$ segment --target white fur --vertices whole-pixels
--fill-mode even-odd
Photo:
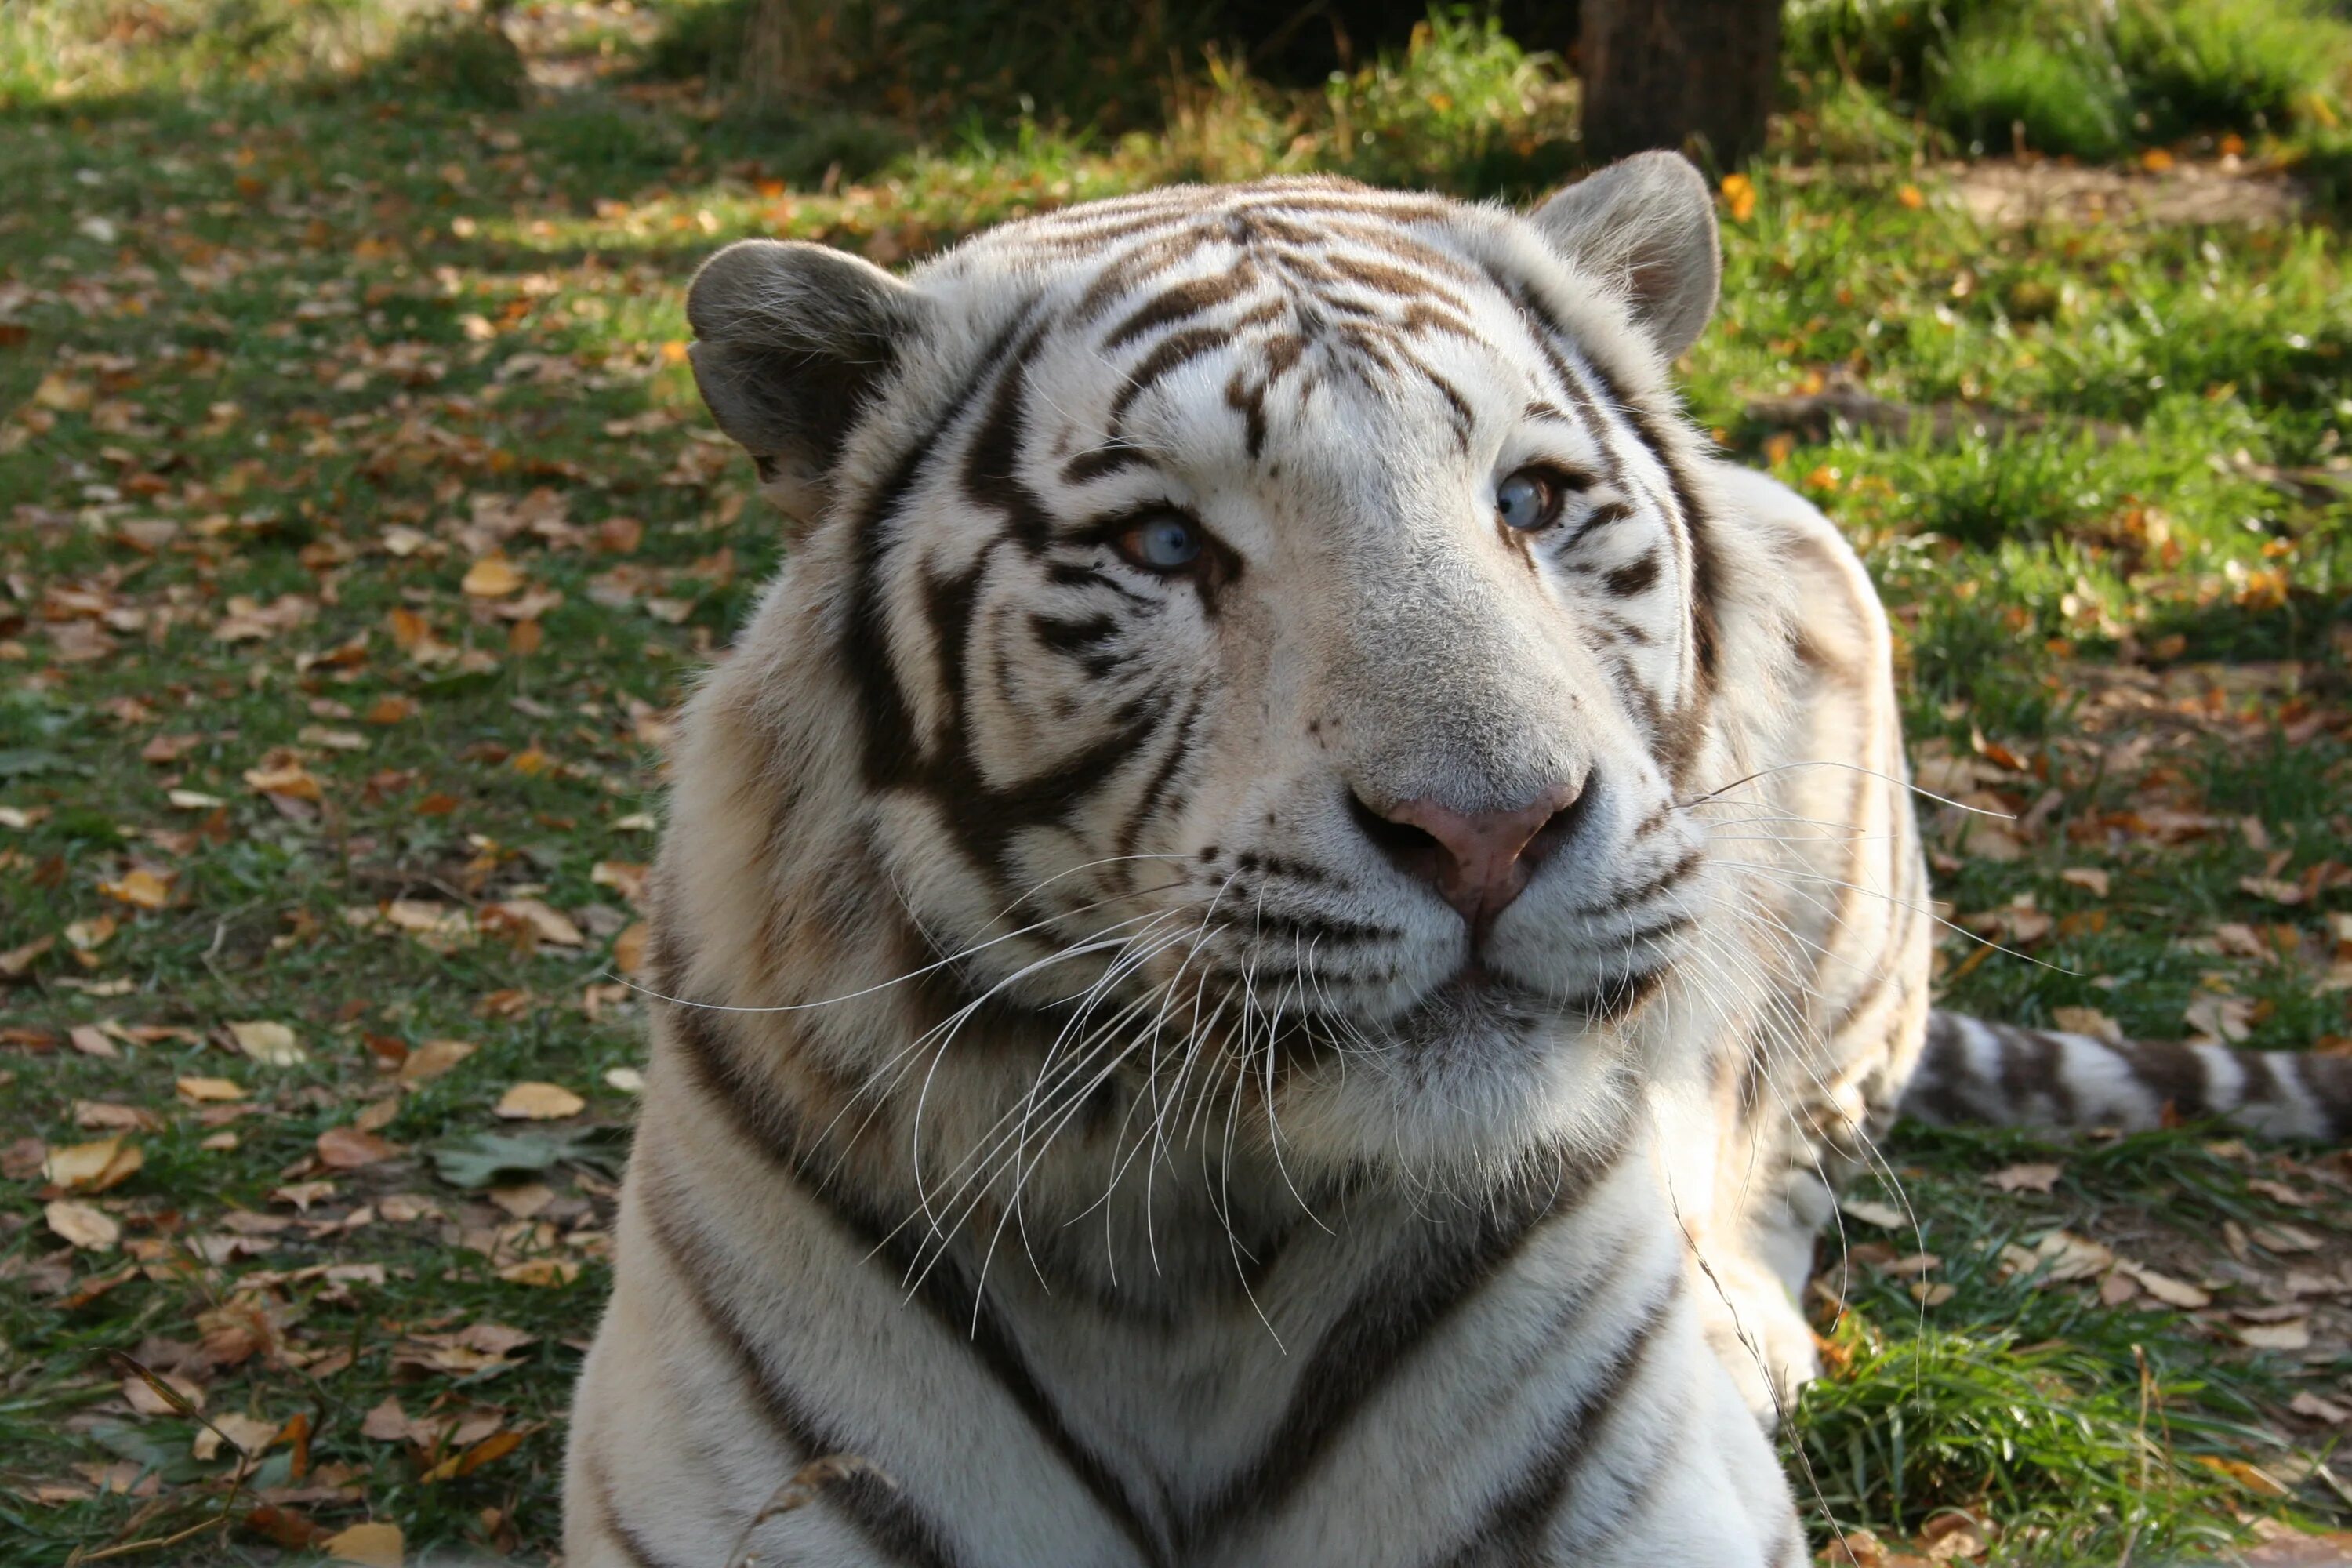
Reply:
[[[1821,514],[1771,480],[1702,457],[1664,380],[1715,284],[1706,189],[1655,171],[1529,224],[1501,212],[1308,182],[1107,202],[992,231],[889,288],[854,273],[857,320],[915,322],[838,430],[756,381],[724,393],[805,514],[785,571],[685,719],[659,884],[668,990],[692,1004],[772,1011],[663,1015],[617,1247],[618,1286],[580,1390],[566,1523],[571,1564],[893,1562],[840,1492],[751,1526],[810,1453],[783,1439],[762,1379],[820,1415],[830,1441],[884,1469],[962,1564],[1486,1563],[1507,1493],[1559,1455],[1570,1479],[1527,1528],[1542,1560],[1716,1567],[1801,1561],[1792,1506],[1754,1411],[1808,1374],[1812,1348],[1796,1301],[1829,1188],[1866,1154],[1918,1047],[1927,949],[1883,616],[1858,563]],[[1424,1330],[1270,1504],[1219,1513],[1316,1385],[1316,1350],[1394,1273],[1403,1292],[1529,1181],[1591,1159],[1595,1184]],[[1577,829],[1495,923],[1478,957],[1507,987],[1444,1001],[1473,945],[1462,917],[1381,856],[1345,804],[1438,799],[1461,811],[1511,808],[1561,779],[1593,792]],[[1239,566],[1223,585],[1159,581],[1064,530],[1144,504],[1182,507]],[[789,320],[791,342],[822,342],[829,265],[781,247],[729,261],[696,321]],[[916,1246],[903,1268],[776,1155],[751,1108],[792,1107],[820,1169]],[[1538,462],[1589,476],[1560,530],[1532,545],[1497,528],[1493,487]],[[1140,1548],[1017,1398],[990,1354],[1012,1354],[1043,1403],[1146,1521]],[[1210,291],[1244,266],[1264,279],[1181,322],[1118,337],[1128,312],[1182,284]],[[1115,742],[1123,701],[1158,714],[1064,809],[1022,805]],[[1578,1001],[1654,967],[1657,989],[1621,1018]],[[1218,339],[1130,394],[1173,334],[1202,324]],[[1100,619],[1103,669],[1045,646],[1041,616],[1077,640]],[[946,1322],[926,1280],[973,1283],[972,1322]],[[968,1021],[907,973],[948,957]],[[1087,475],[1082,458],[1114,437],[1153,460]],[[992,401],[1017,373],[1018,440],[991,436]],[[1408,273],[1459,329],[1410,326]],[[1045,542],[1018,540],[1013,489],[1035,496]],[[1125,257],[1173,232],[1188,245],[1121,276]],[[1370,318],[1390,334],[1377,354],[1338,330]],[[1281,1046],[1307,1013],[1326,1031],[1314,1049]],[[1315,943],[1269,939],[1269,919],[1317,929]],[[751,1076],[719,1093],[713,1050]],[[1690,606],[1706,595],[1716,674]]]

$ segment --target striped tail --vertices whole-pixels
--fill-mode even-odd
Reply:
[[[2259,1137],[2341,1142],[2352,1139],[2352,1058],[2239,1050],[2215,1046],[2135,1041],[2115,1043],[2084,1035],[2015,1027],[1939,1011],[1930,1016],[1923,1053],[1901,1100],[1901,1113],[1937,1126],[1964,1123],[2136,1131],[2209,1119],[2226,1122]]]

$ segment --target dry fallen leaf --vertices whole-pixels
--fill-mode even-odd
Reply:
[[[478,1048],[473,1043],[457,1039],[436,1038],[427,1040],[410,1051],[399,1067],[397,1078],[402,1084],[414,1085],[437,1078],[451,1070]]]
[[[94,1142],[52,1148],[43,1166],[44,1178],[57,1187],[71,1191],[100,1192],[113,1187],[142,1169],[144,1156],[137,1143],[120,1136]]]
[[[177,1079],[176,1089],[182,1098],[195,1103],[236,1101],[245,1099],[245,1090],[236,1082],[226,1079],[204,1077],[189,1077]]]
[[[2215,1456],[2193,1456],[2199,1463],[2233,1480],[2259,1495],[2276,1498],[2289,1496],[2291,1489],[2267,1472],[2246,1461]]]
[[[2305,892],[2298,883],[2273,877],[2242,877],[2239,880],[2240,889],[2251,896],[2286,905],[2296,905],[2305,901]]]
[[[171,878],[142,868],[133,868],[118,879],[100,882],[100,891],[107,896],[137,908],[151,910],[162,909],[170,900]]]
[[[371,1522],[352,1526],[319,1543],[329,1558],[335,1562],[360,1565],[363,1568],[402,1568],[404,1542],[401,1530],[394,1523]]]
[[[2312,1342],[2308,1318],[2299,1318],[2279,1322],[2233,1325],[2233,1331],[2242,1342],[2253,1348],[2281,1351],[2299,1351],[2308,1348]]]
[[[121,1051],[103,1031],[93,1026],[83,1025],[71,1026],[68,1031],[69,1043],[81,1054],[103,1059],[121,1059]]]
[[[119,928],[119,923],[111,914],[104,914],[70,922],[66,926],[64,933],[69,945],[82,952],[91,952],[103,945],[113,936]]]
[[[512,1217],[525,1219],[537,1215],[553,1201],[555,1194],[545,1183],[526,1182],[490,1188],[487,1194],[491,1202]]]
[[[1890,1205],[1865,1199],[1844,1197],[1838,1202],[1841,1212],[1853,1219],[1884,1229],[1899,1229],[1908,1223],[1905,1214]]]
[[[2352,1408],[2308,1391],[2296,1393],[2288,1405],[2294,1413],[2337,1426],[2352,1423]]]
[[[146,1108],[112,1102],[77,1100],[72,1106],[76,1126],[83,1129],[158,1132],[163,1131],[165,1124],[159,1114]]]
[[[58,1199],[46,1205],[45,1215],[48,1229],[79,1249],[101,1251],[111,1249],[120,1238],[120,1226],[113,1218],[93,1205],[70,1199]]]
[[[1921,1542],[1930,1562],[1945,1563],[1979,1558],[1986,1552],[1989,1545],[1983,1527],[1970,1516],[1955,1511],[1940,1514],[1926,1521],[1920,1531]]]
[[[611,956],[614,968],[624,975],[634,975],[641,973],[644,967],[650,929],[641,921],[633,923],[619,932],[614,941]]]
[[[316,801],[321,798],[322,791],[319,782],[298,762],[272,767],[259,767],[246,771],[243,776],[247,784],[257,793],[305,801]]]
[[[575,1115],[584,1109],[584,1101],[573,1092],[556,1084],[527,1081],[512,1085],[501,1097],[495,1108],[495,1114],[506,1120],[551,1120]]]
[[[2063,1006],[2053,1009],[2053,1019],[2060,1030],[2111,1043],[2122,1043],[2126,1037],[2121,1026],[2113,1017],[2095,1008],[2081,1006]]]
[[[540,900],[526,897],[505,900],[488,906],[488,911],[512,924],[527,927],[540,940],[557,946],[574,947],[584,944],[585,937],[574,922]]]
[[[249,1058],[267,1066],[284,1067],[297,1065],[305,1059],[304,1053],[293,1031],[284,1024],[268,1021],[231,1022],[227,1026],[239,1049]]]
[[[415,698],[394,694],[379,698],[362,715],[365,721],[378,725],[397,724],[415,716],[420,707]]]
[[[2269,1251],[2281,1254],[2317,1253],[2326,1244],[2323,1238],[2301,1227],[2282,1223],[2255,1226],[2250,1234],[2250,1239]]]
[[[362,1422],[362,1435],[373,1440],[396,1442],[407,1440],[411,1434],[411,1423],[396,1396],[389,1396],[382,1403],[367,1411]]]
[[[213,1417],[213,1424],[219,1431],[199,1430],[192,1445],[192,1456],[202,1462],[218,1458],[222,1436],[245,1455],[257,1455],[271,1446],[283,1429],[281,1424],[226,1411]]]
[[[2012,1244],[2002,1248],[2000,1255],[2003,1278],[2038,1275],[2037,1283],[2049,1284],[2090,1279],[2105,1274],[2116,1261],[2111,1250],[2098,1243],[2060,1229],[2042,1236],[2032,1249]]]
[[[122,1378],[120,1385],[121,1395],[135,1413],[147,1416],[164,1416],[179,1414],[179,1407],[144,1376],[132,1375]],[[206,1402],[203,1386],[180,1374],[172,1373],[161,1379],[186,1407],[200,1410]]]
[[[534,1287],[550,1288],[567,1286],[576,1279],[580,1272],[580,1263],[570,1259],[538,1258],[520,1261],[504,1266],[498,1270],[499,1278],[508,1282]]]
[[[2170,1306],[2193,1310],[2210,1306],[2212,1298],[2210,1293],[2196,1285],[2177,1279],[2127,1260],[2118,1262],[2118,1272],[2127,1274],[2152,1296]]]
[[[2245,1041],[2252,1033],[2256,1003],[2252,998],[2220,994],[2209,992],[2198,994],[2184,1011],[2184,1020],[2195,1033],[2190,1043],[2215,1043],[2232,1044]]]
[[[1986,1184],[2006,1193],[2029,1192],[2042,1194],[2051,1193],[2063,1171],[2063,1164],[2055,1163],[2025,1163],[2011,1165],[1990,1173],[1983,1178]]]
[[[524,578],[513,563],[502,555],[490,554],[475,561],[466,573],[461,584],[462,590],[468,597],[495,598],[514,593],[523,585]]]
[[[399,1152],[397,1147],[373,1132],[354,1127],[337,1127],[320,1133],[315,1142],[320,1163],[335,1170],[357,1169],[378,1163]]]

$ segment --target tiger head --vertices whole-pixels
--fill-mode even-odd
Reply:
[[[1640,1018],[1675,973],[1708,895],[1704,836],[1677,805],[1715,766],[1720,550],[1703,462],[1665,380],[1714,308],[1719,268],[1710,192],[1686,162],[1659,153],[1612,166],[1523,215],[1321,178],[1160,191],[1008,223],[898,278],[824,247],[750,240],[720,251],[696,278],[688,305],[699,390],[790,522],[788,563],[727,674],[781,754],[793,811],[854,821],[856,868],[807,862],[793,876],[867,878],[920,935],[918,965],[963,1003],[1027,1012],[1062,1051],[1229,1084],[1251,1064],[1281,1085],[1281,1135],[1345,1158],[1406,1146],[1520,1141],[1599,1103],[1639,1065]]]

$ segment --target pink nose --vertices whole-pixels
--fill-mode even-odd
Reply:
[[[1468,921],[1474,933],[1479,933],[1522,892],[1541,861],[1567,837],[1570,820],[1584,792],[1579,784],[1559,784],[1546,789],[1527,805],[1511,810],[1463,813],[1424,796],[1377,809],[1358,801],[1360,824],[1397,866],[1431,886]]]

